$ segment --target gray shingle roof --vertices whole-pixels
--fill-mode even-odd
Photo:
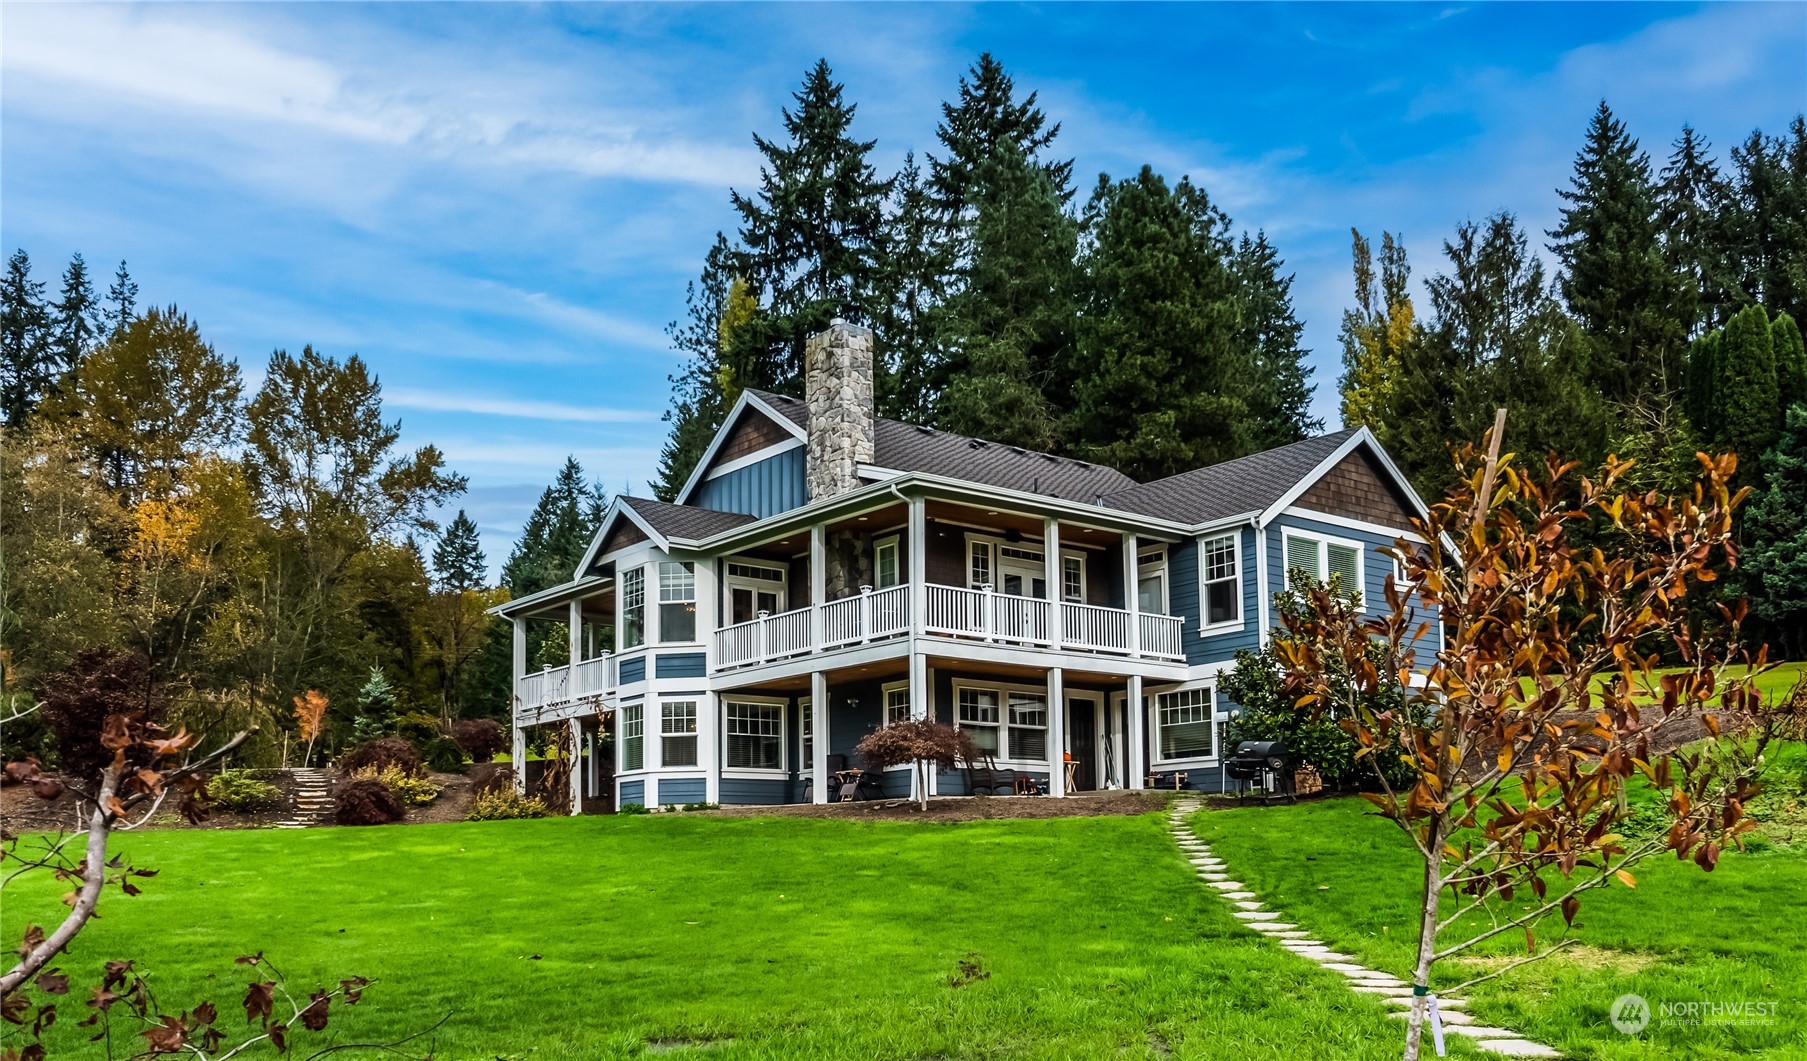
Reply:
[[[1102,499],[1107,507],[1188,523],[1203,523],[1248,512],[1266,510],[1356,433],[1356,429],[1346,429],[1110,493]]]
[[[1113,468],[879,418],[875,426],[875,465],[896,471],[935,474],[974,483],[1091,504],[1100,496],[1134,487],[1136,481]],[[800,427],[807,427],[807,407],[799,400],[755,389],[752,393]]]
[[[755,521],[755,517],[740,513],[719,511],[686,505],[675,505],[647,498],[623,496],[620,500],[630,507],[658,532],[668,538],[696,540]]]

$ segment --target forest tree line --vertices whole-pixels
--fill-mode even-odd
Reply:
[[[209,733],[256,723],[250,759],[270,765],[295,727],[290,702],[311,689],[330,698],[328,748],[350,741],[377,685],[399,713],[427,721],[508,713],[509,629],[485,609],[569,579],[608,502],[573,457],[542,494],[494,584],[471,519],[434,520],[466,485],[432,446],[403,451],[374,374],[360,358],[275,350],[255,391],[176,306],[143,310],[123,262],[101,293],[78,254],[52,288],[19,250],[0,275],[0,495],[0,641],[8,702],[28,702],[39,682],[97,647],[143,656],[178,722]],[[809,71],[777,138],[755,137],[765,162],[759,186],[730,198],[740,227],[716,238],[671,335],[688,362],[677,378],[655,493],[672,497],[743,387],[798,391],[803,340],[836,316],[873,327],[879,341],[882,415],[1113,464],[1144,480],[1296,440],[1319,430],[1285,263],[1261,231],[1239,232],[1202,187],[1143,168],[1132,178],[1101,177],[1083,200],[1056,149],[1059,128],[989,55],[980,57],[942,108],[934,150],[882,178],[826,63]],[[1372,427],[1427,497],[1449,485],[1448,442],[1478,439],[1499,404],[1510,409],[1506,445],[1522,453],[1554,450],[1591,464],[1610,452],[1634,456],[1653,487],[1685,481],[1697,449],[1736,451],[1753,497],[1742,528],[1743,565],[1719,592],[1750,597],[1765,634],[1799,655],[1807,611],[1807,368],[1797,324],[1807,299],[1807,132],[1798,118],[1781,138],[1754,132],[1721,162],[1686,128],[1665,161],[1654,163],[1603,103],[1586,135],[1560,217],[1539,237],[1506,212],[1461,226],[1445,241],[1420,314],[1403,238],[1354,236],[1354,302],[1343,318],[1342,417]],[[529,665],[563,663],[564,638],[535,636]],[[44,737],[12,726],[7,748]]]

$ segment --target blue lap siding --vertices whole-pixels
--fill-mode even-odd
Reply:
[[[659,805],[682,804],[702,802],[706,799],[706,781],[701,778],[664,778],[657,781],[657,797]]]
[[[620,783],[620,801],[621,805],[645,803],[645,782],[638,780],[633,781],[624,781]]]

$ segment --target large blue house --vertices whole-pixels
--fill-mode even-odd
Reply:
[[[1378,601],[1395,563],[1385,552],[1425,507],[1368,430],[1344,430],[1145,484],[1102,466],[874,417],[871,333],[839,322],[809,343],[805,397],[743,392],[675,504],[617,497],[571,581],[496,609],[514,623],[514,743],[517,773],[523,775],[527,729],[554,724],[577,757],[571,776],[573,808],[684,803],[768,804],[830,799],[829,765],[877,726],[924,715],[961,727],[1003,767],[1044,778],[1052,792],[1145,787],[1152,773],[1185,774],[1188,788],[1218,790],[1227,706],[1214,687],[1237,650],[1258,647],[1271,629],[1270,602],[1291,569],[1341,577]],[[569,642],[569,666],[528,669],[529,623],[558,623]],[[950,772],[932,780],[936,794],[964,794],[964,775]],[[908,795],[911,773],[901,769],[883,779],[887,792]]]

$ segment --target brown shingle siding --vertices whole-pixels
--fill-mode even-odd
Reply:
[[[1346,456],[1308,488],[1296,502],[1299,507],[1402,529],[1410,528],[1414,513],[1411,505],[1389,482],[1389,477],[1366,448],[1362,447]]]

